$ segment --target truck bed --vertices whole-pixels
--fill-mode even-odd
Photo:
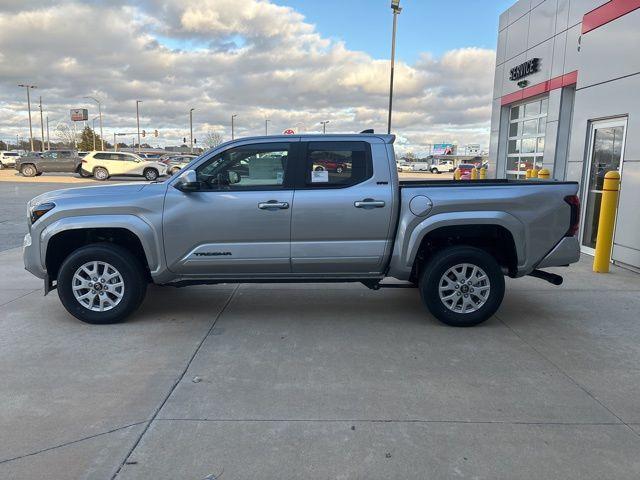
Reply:
[[[469,187],[492,186],[530,186],[553,185],[563,185],[572,184],[579,185],[575,182],[550,180],[522,180],[500,179],[488,179],[484,180],[399,180],[400,188],[425,187]]]

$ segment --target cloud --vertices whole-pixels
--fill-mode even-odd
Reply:
[[[40,86],[32,95],[42,95],[46,112],[53,121],[67,121],[69,108],[88,107],[95,116],[95,106],[81,97],[91,94],[103,99],[105,133],[135,130],[135,99],[143,100],[141,124],[148,130],[161,130],[160,144],[174,144],[187,134],[189,109],[193,106],[196,135],[202,137],[207,130],[216,130],[229,137],[230,114],[237,114],[237,135],[262,134],[265,116],[270,119],[271,132],[293,127],[303,131],[320,131],[320,120],[330,120],[330,131],[351,132],[369,128],[386,132],[389,63],[387,59],[376,59],[364,52],[351,50],[342,42],[325,38],[298,11],[267,0],[142,0],[129,2],[98,0],[90,2],[62,1],[53,6],[50,1],[5,2],[0,13],[0,127],[3,135],[27,134],[24,92],[15,85],[26,81]],[[422,150],[428,142],[453,141],[487,144],[495,52],[483,49],[467,48],[448,52],[438,59],[425,52],[415,64],[397,62],[394,101],[394,130],[404,139],[400,148]]]

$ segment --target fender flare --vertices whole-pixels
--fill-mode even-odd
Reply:
[[[456,226],[483,225],[497,225],[506,229],[513,236],[516,252],[518,265],[524,264],[526,248],[525,241],[526,237],[525,226],[515,217],[505,212],[497,211],[468,211],[464,212],[449,212],[437,214],[427,218],[415,226],[405,244],[402,255],[405,260],[405,268],[411,269],[423,239],[429,233],[441,228]]]
[[[130,231],[140,240],[149,268],[152,274],[160,270],[162,261],[160,254],[162,246],[161,239],[156,231],[143,218],[125,213],[124,215],[102,215],[69,217],[58,220],[47,226],[41,233],[41,261],[44,266],[47,253],[47,248],[50,240],[57,234],[65,231],[95,228],[119,228]]]

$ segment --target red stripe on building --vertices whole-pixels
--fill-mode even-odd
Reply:
[[[543,82],[506,95],[501,98],[501,105],[503,106],[548,92],[560,88],[576,84],[578,73],[576,70],[567,74],[552,78],[548,81]]]
[[[584,15],[582,25],[582,35],[593,30],[627,14],[634,10],[640,8],[640,0],[610,0],[610,1]]]

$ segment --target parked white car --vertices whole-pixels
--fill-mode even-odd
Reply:
[[[133,153],[121,152],[95,151],[88,154],[82,159],[82,170],[92,174],[96,180],[106,180],[111,176],[141,176],[150,181],[155,181],[158,177],[167,173],[167,165],[158,161],[152,160],[147,160]]]
[[[7,167],[15,167],[16,161],[20,156],[18,152],[10,151],[0,151],[0,169]]]

